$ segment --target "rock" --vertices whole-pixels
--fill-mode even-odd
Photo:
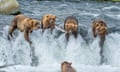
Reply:
[[[19,3],[15,0],[0,0],[0,14],[14,14],[12,15],[20,13],[20,8]]]

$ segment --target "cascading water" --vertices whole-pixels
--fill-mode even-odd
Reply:
[[[47,66],[51,65],[54,66],[58,65],[63,61],[69,61],[73,63],[75,65],[99,65],[100,61],[100,57],[99,50],[100,52],[99,42],[99,38],[97,38],[93,39],[93,41],[89,43],[86,43],[84,39],[83,39],[80,34],[77,39],[73,38],[75,37],[71,35],[68,43],[66,42],[65,35],[64,33],[57,38],[55,38],[56,32],[55,32],[51,35],[49,32],[49,30],[45,31],[45,33],[42,33],[41,30],[35,31],[30,35],[30,40],[31,38],[33,42],[34,52],[35,53],[34,56],[38,58],[33,60],[32,59],[31,52],[33,52],[30,47],[28,43],[24,40],[23,34],[20,32],[16,32],[19,34],[16,36],[10,41],[7,40],[6,35],[8,30],[8,26],[6,26],[3,30],[2,32],[3,34],[0,39],[0,44],[1,42],[0,49],[1,52],[0,56],[0,60],[1,66],[4,65],[12,65],[10,64],[17,65],[31,65],[32,62],[35,63],[37,62],[38,66],[42,66],[40,65]],[[120,65],[118,59],[119,61],[119,55],[120,57],[119,50],[119,44],[120,34],[116,33],[112,33],[107,36],[106,39],[104,47],[104,53],[103,51],[105,58],[105,64],[116,66],[118,66]],[[59,69],[58,67],[57,69]],[[36,60],[38,61],[35,61]]]
[[[80,27],[81,27],[86,30],[80,30],[81,33],[78,34],[78,38],[76,39],[71,35],[68,42],[67,42],[65,37],[65,33],[59,32],[56,28],[53,33],[53,34],[49,33],[49,30],[46,30],[43,34],[41,30],[34,31],[30,34],[30,38],[33,43],[31,48],[28,43],[25,41],[23,33],[17,30],[14,33],[14,37],[13,39],[12,37],[10,41],[7,40],[7,36],[10,22],[13,18],[13,16],[7,15],[0,15],[0,66],[0,72],[51,72],[60,72],[61,70],[61,63],[64,61],[68,61],[72,62],[73,67],[78,71],[76,72],[120,72],[120,45],[119,20],[118,21],[119,15],[119,7],[119,3],[109,3],[105,4],[93,2],[94,3],[90,2],[87,3],[82,1],[82,3],[61,2],[59,2],[43,1],[39,3],[34,1],[31,1],[31,5],[28,5],[27,1],[23,2],[19,1],[21,5],[21,9],[26,16],[38,19],[40,19],[43,14],[48,13],[52,13],[57,15],[57,23],[61,26],[63,26],[63,20],[59,20],[60,18],[63,19],[69,15],[73,15],[77,17],[79,21]],[[111,32],[106,37],[106,38],[103,49],[104,61],[103,65],[99,64],[101,59],[100,52],[99,41],[99,37],[95,38],[93,38],[91,30],[87,30],[91,27],[90,25],[91,21],[96,18],[104,18],[107,23],[108,27],[112,27],[115,29],[110,30]],[[114,15],[115,12],[118,16]],[[50,10],[51,7],[54,10]],[[25,9],[23,7],[27,6]],[[88,36],[88,39],[84,39],[87,38]],[[110,11],[113,10],[115,11]],[[111,24],[114,23],[116,24]]]

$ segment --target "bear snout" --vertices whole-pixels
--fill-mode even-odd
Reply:
[[[50,24],[54,24],[55,21],[52,19],[50,20]]]

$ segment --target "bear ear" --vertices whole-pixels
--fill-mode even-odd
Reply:
[[[50,15],[46,15],[47,19],[49,16]]]
[[[92,24],[93,29],[96,25],[96,21],[95,19],[92,23]]]
[[[32,26],[34,22],[32,19],[31,22]]]
[[[103,23],[106,28],[107,26],[107,25],[104,21]]]
[[[107,30],[107,27],[104,27],[105,30]]]
[[[95,20],[91,23],[94,24],[96,23],[96,20]]]
[[[30,20],[30,23],[29,23],[32,28],[33,26],[34,21],[32,20]]]

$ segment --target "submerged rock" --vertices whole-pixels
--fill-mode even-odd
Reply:
[[[15,0],[0,0],[0,14],[14,14],[12,15],[17,14],[21,13],[20,12],[20,8],[19,3]]]

